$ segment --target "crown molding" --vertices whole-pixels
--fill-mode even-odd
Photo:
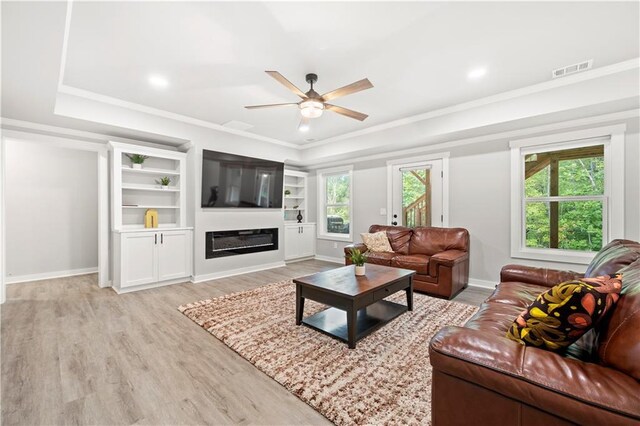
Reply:
[[[308,149],[355,137],[382,131],[449,114],[483,106],[494,103],[508,100],[578,83],[619,73],[634,69],[640,68],[640,58],[633,59],[553,80],[509,91],[463,103],[396,120],[373,126],[360,130],[313,142],[303,145],[301,149]]]
[[[626,120],[633,119],[640,119],[640,109],[633,109],[614,113],[578,119],[508,131],[501,132],[480,136],[461,139],[408,149],[361,156],[355,158],[345,159],[340,159],[318,162],[307,162],[303,161],[297,162],[295,164],[306,169],[311,170],[348,164],[352,164],[374,160],[389,159],[390,156],[397,157],[412,155],[426,154],[435,151],[445,151],[456,147],[478,143],[499,140],[505,140],[552,131],[556,131],[591,125],[596,125],[609,122],[616,122],[620,123]]]
[[[244,131],[228,128],[218,124],[172,112],[143,105],[81,89],[66,85],[60,85],[58,92],[61,93],[86,99],[114,106],[181,122],[188,124],[223,132],[261,141],[296,149],[302,149],[299,145],[260,135]]]

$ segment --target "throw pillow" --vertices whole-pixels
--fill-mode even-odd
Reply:
[[[585,278],[564,282],[539,295],[534,302],[517,317],[507,333],[507,337],[522,344],[555,351],[562,350],[576,341],[599,322],[611,308],[614,303],[618,300],[622,285],[621,280],[623,276],[619,275],[614,278],[607,276],[602,276],[595,278]]]
[[[386,232],[382,231],[381,232],[371,233],[362,233],[361,236],[363,242],[367,247],[368,251],[373,252],[393,252],[386,234]]]

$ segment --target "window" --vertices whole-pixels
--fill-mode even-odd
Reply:
[[[525,258],[575,263],[588,263],[595,253],[612,239],[621,237],[624,232],[624,195],[624,158],[623,133],[596,129],[559,135],[547,136],[512,142],[512,256]]]
[[[328,239],[335,240],[352,241],[352,167],[337,168],[321,170],[318,173],[318,218],[319,222],[318,231],[318,237]]]

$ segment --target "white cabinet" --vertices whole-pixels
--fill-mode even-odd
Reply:
[[[160,239],[158,247],[158,280],[162,281],[181,278],[191,275],[190,259],[191,245],[191,231],[162,231],[160,234]]]
[[[115,233],[114,286],[119,292],[148,288],[157,285],[169,284],[173,281],[183,281],[191,276],[191,250],[192,232],[189,228],[184,230],[159,230]]]
[[[111,220],[113,235],[113,287],[119,292],[135,291],[152,287],[187,281],[192,275],[193,229],[186,226],[186,153],[110,141],[111,157]],[[151,211],[150,228],[146,228],[144,217],[147,210]],[[163,186],[163,180],[169,184]]]
[[[293,224],[285,224],[285,260],[290,260],[310,257],[315,255],[316,228],[314,223],[297,223]]]

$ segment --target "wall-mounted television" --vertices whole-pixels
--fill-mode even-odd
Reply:
[[[202,175],[202,190],[201,207],[206,208],[282,208],[284,164],[283,163],[207,150],[203,150]]]

